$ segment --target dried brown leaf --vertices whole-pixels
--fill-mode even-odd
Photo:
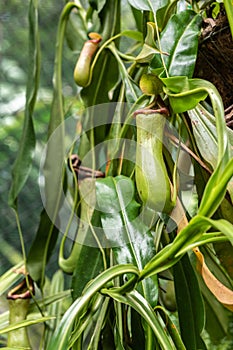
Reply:
[[[195,254],[197,258],[198,264],[198,269],[201,274],[203,279],[205,283],[208,288],[221,304],[222,304],[231,311],[233,311],[233,291],[228,288],[219,281],[212,273],[209,269],[205,262],[203,254],[200,252],[199,248],[194,248],[193,251]]]

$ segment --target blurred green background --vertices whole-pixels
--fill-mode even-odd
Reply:
[[[11,171],[17,152],[23,124],[25,97],[25,89],[27,77],[28,59],[28,7],[29,1],[11,0],[1,0],[0,7],[0,120],[0,245],[0,275],[21,259],[21,249],[14,214],[8,205],[8,194],[11,183]],[[41,150],[46,140],[47,126],[49,117],[52,94],[52,81],[55,43],[58,20],[65,1],[49,1],[39,1],[39,18],[41,49],[41,70],[40,87],[34,117],[37,141],[37,146],[32,169],[30,176],[19,197],[18,205],[26,249],[28,249],[36,232],[42,205],[38,183]],[[76,93],[76,88],[73,82],[73,67],[77,56],[69,50],[64,50],[63,72],[65,72],[63,86],[65,95],[72,98]]]
[[[28,63],[28,10],[29,0],[23,2],[19,0],[1,0],[0,5],[0,112],[0,234],[0,274],[19,261],[21,252],[20,243],[14,213],[8,205],[8,195],[11,183],[11,169],[17,154],[18,147],[23,125],[25,97]],[[28,180],[19,196],[18,207],[26,249],[28,250],[37,230],[42,204],[38,182],[41,153],[46,142],[47,128],[49,118],[52,95],[52,83],[55,47],[57,28],[60,14],[66,2],[65,0],[50,0],[46,1],[38,0],[39,16],[39,26],[41,49],[41,61],[40,84],[34,115],[34,120],[37,143],[33,166]],[[65,41],[63,53],[63,89],[67,110],[71,112],[70,107],[75,108],[80,105],[77,98],[77,88],[73,80],[73,71],[79,52],[71,51]],[[123,0],[121,16],[122,22],[122,29],[124,29],[124,22],[127,28],[134,27],[134,21],[127,0]],[[80,51],[84,39],[79,36],[74,46]],[[81,2],[87,6],[89,1],[85,0]],[[50,264],[56,264],[56,256]],[[56,265],[51,270],[56,270]],[[122,44],[127,45],[127,42]]]

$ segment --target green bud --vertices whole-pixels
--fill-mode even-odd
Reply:
[[[163,84],[159,78],[156,75],[152,74],[143,74],[140,80],[139,84],[140,88],[144,94],[149,95],[157,95],[162,92],[162,88]]]

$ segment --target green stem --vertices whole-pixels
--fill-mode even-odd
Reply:
[[[17,207],[14,211],[15,214],[17,227],[19,235],[21,247],[23,258],[24,264],[26,267],[26,253],[24,241],[23,235],[20,223],[19,215],[17,209]]]
[[[82,9],[74,2],[68,2],[63,9],[59,21],[56,42],[56,47],[55,56],[54,69],[53,82],[54,92],[54,96],[56,96],[56,102],[59,106],[60,115],[57,118],[57,125],[50,123],[48,137],[50,136],[55,129],[64,119],[63,107],[62,84],[62,60],[63,46],[66,27],[69,16],[72,10],[75,8],[78,10]]]
[[[10,325],[14,325],[16,323],[26,320],[27,315],[30,302],[30,299],[18,299],[14,300],[9,300],[9,323]],[[9,332],[7,345],[9,348],[13,348],[18,349],[18,348],[31,349],[29,338],[27,333],[27,329],[26,327],[22,327],[13,331]]]
[[[22,253],[23,257],[24,265],[26,270],[25,273],[25,279],[28,291],[30,292],[31,297],[35,303],[42,316],[43,316],[43,312],[36,299],[33,293],[32,293],[29,279],[27,269],[27,260],[25,246],[24,242],[23,233],[21,227],[20,221],[18,213],[17,208],[14,210],[16,219],[17,227],[19,235],[21,246]]]
[[[160,40],[159,31],[156,15],[156,13],[153,9],[153,5],[152,7],[151,2],[150,0],[149,1],[151,8],[151,9],[153,13],[155,26],[156,30],[156,34],[158,43],[158,47],[160,52],[160,55],[162,63],[166,76],[167,77],[169,77],[169,74],[164,60],[163,53]]]

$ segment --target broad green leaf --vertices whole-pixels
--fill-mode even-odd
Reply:
[[[191,92],[196,92],[195,90],[199,88],[201,89],[205,87],[204,82],[206,81],[196,78],[190,79],[186,76],[176,76],[172,77],[166,78],[161,78],[167,88],[172,93],[177,94],[181,94],[183,93],[184,95],[188,93],[191,95]],[[205,95],[207,95],[207,91],[206,90]],[[200,90],[196,91],[199,92],[199,91]]]
[[[172,108],[175,113],[181,113],[193,109],[198,103],[206,98],[208,94],[208,92],[201,88],[197,88],[197,79],[190,79],[186,76],[176,76],[178,77],[160,78],[165,85],[164,89],[165,93],[169,96],[169,100]]]
[[[40,48],[38,26],[38,15],[37,0],[31,0],[29,6],[29,42],[28,73],[26,93],[26,102],[24,116],[24,121],[23,130],[20,142],[18,154],[12,170],[12,183],[9,194],[9,205],[15,208],[17,199],[18,196],[27,179],[30,172],[36,142],[33,121],[33,113],[36,100],[39,82],[40,60]]]
[[[95,187],[93,184],[92,180],[87,178],[80,182],[78,188],[78,184],[75,180],[75,197],[79,189],[80,201],[80,215],[79,220],[76,224],[77,228],[77,232],[76,236],[73,240],[73,244],[69,255],[66,259],[64,256],[64,249],[65,243],[67,239],[67,235],[69,232],[69,227],[67,227],[64,235],[60,245],[59,262],[59,266],[64,272],[69,274],[73,273],[79,259],[82,248],[83,245],[92,246],[96,246],[96,241],[92,239],[91,229],[90,231],[92,217],[93,217],[95,201]],[[75,198],[70,218],[73,219],[75,212],[77,204],[77,198]]]
[[[173,268],[174,276],[176,299],[179,318],[179,322],[181,334],[184,343],[187,350],[200,349],[207,349],[203,342],[201,338],[201,333],[204,327],[205,321],[205,315],[203,302],[198,283],[196,276],[191,264],[187,255],[185,255]]]
[[[153,11],[155,14],[158,9],[163,7],[167,4],[168,0],[161,0],[157,1],[151,0],[128,0],[131,6],[139,10],[149,11]]]
[[[196,106],[200,101],[204,100],[208,96],[208,92],[201,88],[202,87],[198,88],[198,79],[189,79],[185,76],[180,77],[176,77],[164,78],[161,79],[165,85],[164,91],[168,94],[171,106],[175,113],[181,113],[190,110]]]
[[[74,300],[80,297],[86,284],[95,277],[102,272],[104,268],[103,263],[103,256],[99,248],[95,247],[91,247],[87,245],[81,245],[79,254],[77,257],[76,265],[73,273],[72,280],[72,296]],[[91,234],[90,230],[88,233]]]
[[[174,1],[169,1],[166,5],[158,10],[156,14],[157,21],[158,27],[160,32],[162,32],[170,18],[172,17],[172,15],[176,13],[177,6],[178,0],[172,0]]]
[[[124,176],[119,176],[115,177],[107,177],[96,181],[96,197],[98,208],[101,217],[102,227],[108,243],[113,249],[116,263],[132,263],[141,271],[145,265],[155,254],[154,243],[153,237],[146,226],[143,223],[139,216],[139,205],[135,199],[135,189],[133,181],[131,179]],[[154,308],[157,302],[158,293],[157,278],[155,277],[151,279],[144,280],[141,287],[143,291],[143,294]]]
[[[150,5],[147,1],[141,0],[128,0],[128,1],[132,7],[133,7],[139,10],[145,10],[149,11],[151,10],[151,6]]]
[[[88,305],[93,296],[102,288],[109,282],[118,276],[126,274],[133,274],[135,279],[137,279],[139,272],[135,266],[131,265],[118,265],[112,267],[98,275],[93,281],[89,283],[82,296],[75,301],[66,312],[63,317],[60,323],[55,332],[53,337],[48,345],[48,350],[67,350],[68,348],[69,339],[75,319],[80,319],[78,318],[82,316],[84,308],[89,306]]]
[[[208,289],[207,286],[205,291],[204,289],[204,281],[202,286],[202,283],[201,285],[202,293],[204,297],[206,313],[206,324],[205,328],[209,335],[212,342],[218,344],[222,342],[225,336],[231,338],[231,335],[229,335],[228,324],[229,326],[229,310],[228,310],[221,305]]]
[[[198,37],[201,26],[202,20],[201,16],[190,10],[187,10],[174,15],[171,17],[161,35],[160,43],[162,52],[169,53],[163,57],[169,76],[186,76],[191,78],[193,74],[196,60],[198,44]],[[151,68],[161,67],[162,65],[161,59],[157,54],[151,64]]]

